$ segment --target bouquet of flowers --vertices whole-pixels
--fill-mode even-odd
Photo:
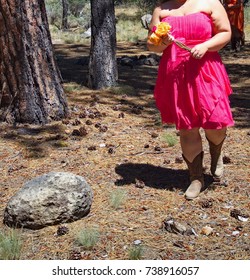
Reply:
[[[169,23],[165,22],[161,22],[154,26],[152,30],[152,34],[150,35],[149,40],[151,42],[155,45],[158,46],[164,44],[163,39],[165,38],[163,37],[169,36],[172,41],[177,45],[183,49],[188,50],[186,51],[191,51],[191,48],[190,48],[181,42],[175,39],[170,33],[171,27]]]

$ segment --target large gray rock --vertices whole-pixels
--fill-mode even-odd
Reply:
[[[146,29],[149,29],[150,21],[151,23],[152,15],[150,14],[146,14],[141,17],[141,22],[142,26]]]
[[[4,223],[9,226],[14,227],[21,227],[33,229],[39,229],[49,225],[53,225],[61,223],[71,222],[79,219],[87,215],[90,210],[93,198],[92,190],[83,177],[75,175],[71,173],[61,172],[52,172],[33,179],[25,183],[23,187],[10,199],[4,213]]]

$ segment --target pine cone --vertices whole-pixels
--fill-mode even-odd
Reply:
[[[81,258],[81,253],[77,251],[72,251],[70,254],[69,259],[72,260],[81,260],[82,256]]]
[[[61,236],[66,234],[70,231],[69,230],[66,226],[59,226],[57,230],[57,236]]]
[[[211,199],[206,199],[202,201],[201,202],[201,207],[204,208],[211,208],[213,205],[213,200]]]

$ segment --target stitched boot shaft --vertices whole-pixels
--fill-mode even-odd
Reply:
[[[216,145],[213,143],[208,139],[207,138],[209,145],[209,149],[211,157],[211,166],[210,170],[213,176],[218,179],[222,177],[223,173],[223,158],[221,152],[223,143],[225,139],[225,137],[220,144]]]
[[[199,194],[201,190],[204,185],[204,179],[202,161],[203,163],[203,158],[204,152],[202,151],[201,153],[196,156],[192,162],[190,162],[186,159],[184,155],[182,155],[187,165],[189,170],[190,178],[191,183],[185,193],[185,197],[190,200],[195,198],[198,197]]]

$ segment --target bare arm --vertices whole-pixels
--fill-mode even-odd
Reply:
[[[211,11],[211,16],[213,23],[213,32],[214,36],[212,38],[205,42],[194,47],[191,51],[191,53],[195,56],[199,54],[201,58],[207,51],[218,51],[222,48],[230,41],[231,37],[231,29],[227,14],[224,8],[220,2],[219,0],[208,0],[210,5]]]
[[[209,40],[205,43],[208,49],[208,51],[217,51],[224,47],[230,40],[231,38],[231,29],[228,17],[226,12],[224,8],[218,0],[210,0],[211,4],[211,9],[212,13],[211,15],[213,22],[213,26],[214,26],[213,30],[214,36]]]
[[[147,41],[147,46],[148,50],[155,52],[163,52],[165,49],[171,42],[168,38],[164,38],[163,43],[164,41],[164,44],[159,46],[154,45],[153,43],[149,41],[149,38]],[[152,31],[151,31],[154,26],[160,22],[160,15],[161,9],[160,7],[156,7],[153,13],[151,21],[149,27],[148,38],[152,33]]]

